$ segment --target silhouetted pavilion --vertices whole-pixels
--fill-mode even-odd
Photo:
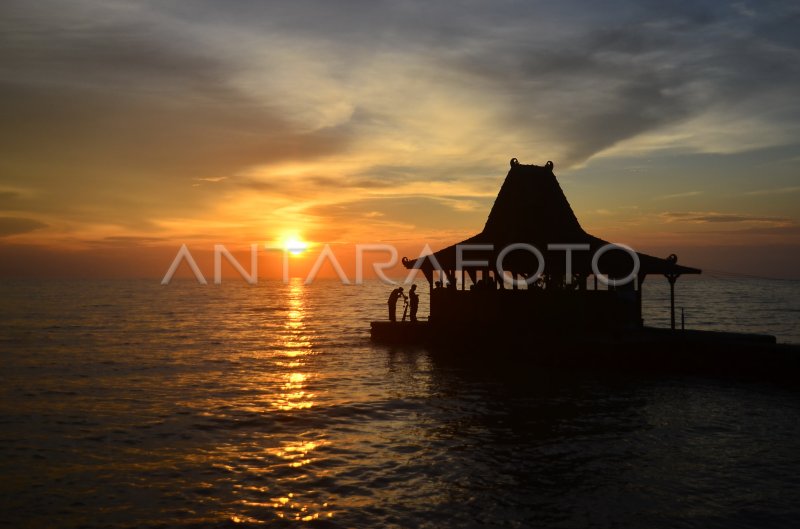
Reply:
[[[512,158],[511,167],[492,208],[482,232],[459,243],[414,260],[402,259],[406,269],[418,268],[423,272],[431,288],[430,323],[490,324],[523,322],[545,328],[616,329],[642,326],[641,288],[647,275],[658,274],[667,277],[671,288],[671,323],[675,328],[674,283],[681,274],[701,274],[699,269],[678,265],[676,255],[660,258],[637,252],[639,267],[634,279],[623,286],[615,286],[614,282],[631,274],[634,267],[633,257],[621,249],[606,249],[596,264],[596,270],[609,279],[607,288],[592,269],[592,256],[609,243],[583,230],[554,175],[552,161],[543,166],[521,164]],[[510,281],[531,278],[540,268],[540,261],[531,251],[521,248],[505,253],[503,262],[507,277],[501,277],[494,266],[498,256],[507,246],[521,243],[532,245],[541,252],[544,262],[541,279],[525,288]],[[551,245],[588,245],[588,250],[571,250],[571,275],[567,277],[567,252]],[[460,245],[491,245],[491,249],[466,249],[462,254],[462,268],[457,267],[457,249]],[[441,288],[433,288],[436,279],[443,283]],[[480,260],[489,264],[469,264]]]

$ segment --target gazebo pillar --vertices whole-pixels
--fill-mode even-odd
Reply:
[[[674,286],[677,279],[680,275],[679,273],[666,273],[665,276],[668,280],[670,285],[670,315],[671,329],[675,331],[675,295]]]
[[[642,290],[643,284],[646,278],[646,274],[640,272],[637,276],[637,289],[636,295],[639,326],[644,327],[643,310],[643,294]]]
[[[467,269],[467,273],[473,285],[477,283],[477,274],[476,269],[475,269],[469,268],[471,269]]]
[[[455,288],[456,284],[456,280],[455,271],[453,270],[446,270],[445,273],[446,278],[448,285],[452,284],[451,288]]]
[[[432,291],[433,289],[433,270],[427,268],[422,270],[425,278],[429,285],[429,290]]]

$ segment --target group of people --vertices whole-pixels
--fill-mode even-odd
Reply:
[[[401,296],[406,304],[407,302],[410,309],[410,322],[417,322],[417,316],[416,318],[419,302],[419,296],[416,291],[416,285],[412,284],[407,297],[402,286],[392,290],[388,300],[389,321],[396,322],[396,312],[397,302]],[[403,317],[403,322],[405,319],[405,311]]]

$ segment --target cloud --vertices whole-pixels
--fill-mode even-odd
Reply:
[[[700,195],[702,194],[702,191],[690,191],[686,192],[672,194],[664,195],[654,198],[657,200],[665,200],[677,198],[682,198]]]
[[[704,233],[719,235],[745,235],[768,236],[779,236],[778,243],[781,239],[785,242],[792,244],[800,234],[800,225],[792,224],[794,225],[765,225],[753,226],[739,229],[729,230],[712,230]]]
[[[663,7],[646,2],[641,10],[626,2],[617,2],[613,21],[596,12],[569,22],[563,29],[543,28],[542,36],[526,38],[505,25],[497,31],[504,33],[455,55],[461,68],[473,76],[473,82],[502,97],[496,103],[516,130],[539,128],[556,140],[551,143],[568,147],[560,150],[562,162],[574,165],[625,141],[673,127],[702,116],[731,115],[738,107],[747,113],[738,115],[738,122],[744,126],[760,115],[763,126],[783,132],[787,126],[794,128],[799,105],[791,101],[792,85],[800,79],[800,70],[796,65],[798,39],[782,37],[777,44],[771,30],[783,16],[797,20],[797,10],[786,4],[774,4],[776,11],[745,22],[722,6],[712,9],[681,3]],[[693,137],[683,145],[704,152],[714,137]],[[746,149],[765,140],[762,130],[757,137],[739,144]],[[772,133],[769,142],[785,136]],[[749,130],[743,127],[739,135],[746,137]],[[548,139],[537,134],[540,144]]]
[[[14,191],[4,190],[0,190],[0,207],[10,207],[14,205],[20,197],[20,193]]]
[[[456,233],[461,237],[470,230],[476,233],[481,230],[488,208],[487,204],[477,204],[473,197],[457,197],[441,198],[433,196],[404,195],[393,195],[384,197],[367,197],[362,199],[315,205],[304,210],[304,214],[320,220],[317,235],[324,240],[338,241],[357,232],[361,240],[412,239],[416,236],[420,239],[439,239],[444,232]]]
[[[358,222],[374,211],[390,231],[413,225],[450,230],[473,226],[496,192],[509,157],[540,163],[552,158],[564,172],[603,157],[660,152],[739,152],[785,143],[800,132],[798,8],[791,2],[765,2],[756,10],[748,4],[615,0],[597,9],[580,2],[539,3],[514,1],[446,3],[374,1],[327,2],[302,0],[283,5],[255,0],[138,3],[92,0],[75,0],[67,10],[59,1],[26,2],[10,0],[0,5],[0,113],[16,126],[0,130],[0,172],[4,189],[32,188],[30,197],[0,192],[0,203],[15,214],[40,218],[78,238],[188,236],[234,229],[256,235],[275,226],[348,224],[339,231],[358,230],[334,205],[350,204]],[[768,222],[757,217],[697,213],[693,222]],[[431,212],[435,206],[453,217],[445,222]],[[691,191],[661,196],[666,199],[700,195]],[[391,200],[405,208],[402,214],[391,206]]]
[[[505,130],[520,143],[538,144],[557,155],[562,165],[578,164],[620,143],[738,105],[758,105],[758,116],[780,111],[767,122],[779,122],[785,114],[799,72],[792,58],[798,42],[779,29],[798,14],[787,5],[776,3],[758,17],[741,17],[734,8],[707,5],[617,2],[614,9],[590,11],[570,1],[559,8],[499,2],[490,9],[473,3],[465,10],[413,1],[400,6],[382,1],[349,10],[322,2],[301,2],[279,10],[264,3],[240,2],[232,5],[180,3],[130,10],[113,3],[100,8],[111,20],[89,26],[76,33],[62,28],[56,15],[47,23],[49,48],[24,48],[9,58],[31,69],[30,63],[51,82],[59,78],[90,84],[125,86],[125,90],[187,98],[194,103],[215,101],[249,102],[253,110],[261,105],[286,120],[283,126],[316,127],[342,125],[364,112],[370,118],[355,131],[360,141],[379,121],[384,133],[393,125],[410,134],[423,134],[423,127],[441,127],[440,116],[428,113],[428,123],[417,123],[417,110],[428,111],[428,101],[443,106],[470,129]],[[390,88],[396,77],[400,91]]]
[[[17,217],[0,217],[0,237],[3,237],[27,233],[35,230],[47,227],[47,224],[34,219]]]
[[[800,191],[800,186],[791,186],[787,187],[756,190],[741,193],[746,196],[753,196],[768,195],[781,194],[794,193]]]
[[[792,219],[784,217],[766,216],[756,216],[740,214],[730,214],[715,212],[664,212],[660,214],[661,218],[669,222],[676,221],[696,223],[740,223],[744,222],[771,223],[778,225],[792,223]]]
[[[221,182],[229,178],[226,176],[220,176],[218,177],[211,177],[199,178],[195,178],[195,180],[202,182],[216,183]]]

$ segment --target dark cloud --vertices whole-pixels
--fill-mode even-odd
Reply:
[[[689,220],[697,222],[747,222],[787,222],[789,219],[777,217],[765,217],[724,214],[714,214],[712,215],[704,215],[693,217],[689,217]]]
[[[141,117],[142,105],[151,110],[154,144],[163,143],[158,115],[171,124],[164,134],[186,138],[186,144],[203,145],[215,160],[227,141],[213,134],[198,144],[197,121],[216,121],[220,130],[248,130],[265,138],[241,149],[261,160],[270,162],[270,153],[331,152],[306,136],[284,142],[280,138],[299,134],[282,117],[253,103],[228,81],[246,67],[236,58],[197,45],[197,33],[172,31],[179,21],[235,39],[247,31],[313,43],[310,50],[328,50],[334,60],[341,61],[343,77],[365,56],[388,50],[438,65],[442,72],[441,85],[445,91],[477,90],[493,96],[495,127],[511,127],[523,138],[546,131],[555,143],[565,146],[561,164],[576,164],[621,141],[692,117],[714,105],[765,104],[758,110],[779,120],[800,109],[797,104],[785,107],[800,79],[800,67],[794,58],[800,39],[795,31],[799,11],[788,2],[771,2],[748,17],[732,5],[716,2],[612,2],[603,10],[587,10],[583,3],[566,2],[558,6],[500,1],[489,6],[474,2],[434,5],[422,2],[348,2],[346,6],[324,2],[299,1],[288,5],[250,1],[153,4],[136,11],[117,9],[116,3],[81,4],[99,10],[98,22],[78,24],[79,18],[13,1],[6,5],[7,17],[0,54],[8,79],[102,89],[122,88],[125,95],[116,102]],[[64,101],[57,98],[30,102],[40,108],[74,108],[78,123],[91,123],[109,111]],[[458,86],[458,72],[472,79],[467,86]],[[120,112],[113,120],[121,124],[132,118]],[[192,118],[175,111],[177,106],[195,114]],[[245,152],[229,155],[248,163]]]
[[[316,187],[325,188],[330,188],[345,187],[346,185],[341,179],[333,177],[327,176],[310,176],[303,179],[308,183]]]
[[[0,207],[11,207],[21,196],[21,194],[15,191],[0,191]]]
[[[359,181],[366,182],[368,187],[374,185],[379,187],[382,182],[393,184],[400,182],[418,178],[420,170],[420,167],[409,165],[373,165],[358,172],[355,176],[364,179]]]
[[[34,219],[17,217],[0,217],[0,237],[2,237],[26,233],[39,229],[47,227],[47,224],[46,224]]]
[[[557,6],[513,2],[432,4],[425,2],[294,2],[288,5],[251,1],[230,2],[177,2],[158,4],[126,16],[100,4],[109,21],[81,26],[59,23],[59,15],[11,17],[6,35],[8,43],[0,57],[18,73],[36,69],[51,81],[54,75],[145,88],[156,82],[156,90],[198,97],[228,98],[238,95],[225,82],[243,66],[233,57],[215,55],[213,50],[200,48],[182,33],[169,31],[178,19],[236,37],[249,31],[314,43],[310,50],[328,49],[345,67],[342,76],[362,58],[383,50],[413,55],[441,66],[443,84],[450,83],[455,70],[474,76],[477,89],[490,91],[496,98],[498,124],[514,119],[519,133],[544,128],[569,147],[568,163],[579,162],[614,143],[686,118],[709,105],[733,104],[768,91],[794,88],[799,77],[797,61],[790,59],[800,40],[795,30],[799,10],[788,2],[760,3],[755,16],[743,16],[732,4],[716,2],[613,1],[603,9],[588,10],[581,2],[564,2]],[[13,1],[6,10],[26,14],[34,9]]]
[[[497,160],[488,161],[478,160],[447,160],[447,164],[440,167],[432,167],[420,164],[393,165],[385,164],[368,166],[354,174],[355,180],[360,183],[362,178],[366,179],[367,187],[382,182],[393,184],[416,181],[427,182],[434,180],[438,182],[453,182],[472,183],[477,180],[483,179],[488,176],[496,177],[498,173]]]
[[[727,223],[750,222],[783,223],[791,223],[793,220],[785,217],[765,216],[758,216],[738,214],[729,214],[713,212],[705,212],[701,213],[693,212],[663,212],[660,217],[670,220],[678,220],[686,222],[705,223]]]
[[[529,131],[546,130],[556,142],[567,146],[563,163],[573,164],[623,140],[676,123],[717,108],[748,112],[777,121],[796,121],[800,106],[791,94],[800,83],[800,67],[795,59],[800,43],[798,32],[773,32],[775,24],[784,27],[783,19],[797,19],[797,9],[788,3],[772,3],[772,11],[760,10],[756,19],[744,19],[725,3],[698,4],[690,3],[615,2],[605,13],[594,11],[589,20],[579,15],[563,29],[546,28],[536,40],[505,26],[491,36],[479,35],[474,45],[443,57],[440,64],[454,66],[473,77],[478,86],[497,94],[500,109],[506,106],[504,120],[524,137]]]
[[[488,165],[485,169],[479,164],[469,167],[457,163],[445,168],[433,168],[422,165],[374,165],[350,174],[330,176],[323,174],[310,174],[282,180],[261,180],[251,177],[237,177],[231,180],[232,184],[246,189],[269,192],[275,195],[297,196],[299,190],[305,192],[338,190],[343,191],[386,190],[410,184],[424,184],[434,181],[438,183],[449,182],[459,182],[473,190],[481,187],[479,177],[483,178],[487,173],[494,180],[484,182],[493,192],[503,171],[498,172],[496,164]],[[449,198],[457,200],[473,199],[474,197],[458,196]]]
[[[232,82],[242,64],[204,45],[185,25],[144,4],[134,9],[118,3],[79,1],[66,10],[56,1],[33,5],[11,0],[0,5],[0,118],[15,125],[0,128],[0,156],[3,160],[2,181],[13,187],[30,187],[38,192],[30,205],[39,210],[107,223],[126,224],[134,219],[163,214],[178,216],[195,215],[209,201],[221,198],[210,186],[196,186],[198,179],[232,177],[254,166],[302,157],[307,159],[339,152],[349,143],[351,134],[344,127],[311,129],[298,127],[264,101],[255,99]],[[0,204],[15,197],[3,195]]]
[[[308,157],[333,152],[342,146],[345,138],[331,131],[300,132],[275,115],[241,98],[229,98],[214,104],[187,105],[180,100],[66,88],[57,92],[40,89],[6,85],[0,87],[0,109],[4,117],[20,125],[14,128],[4,128],[0,134],[4,156],[34,157],[46,143],[49,157],[80,163],[85,169],[95,165],[108,168],[111,163],[141,170],[166,169],[170,176],[212,176],[256,163],[289,159],[301,155]]]
[[[716,235],[744,235],[767,236],[774,236],[786,241],[796,241],[800,235],[800,226],[796,225],[774,226],[765,225],[731,230],[710,230],[704,233]]]

